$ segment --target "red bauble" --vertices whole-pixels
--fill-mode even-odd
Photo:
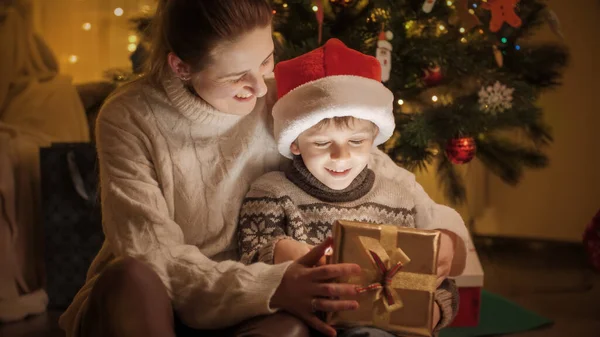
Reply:
[[[470,162],[474,158],[476,151],[476,145],[475,140],[471,137],[463,137],[449,140],[446,146],[445,152],[450,161],[455,164],[464,164]]]
[[[442,81],[443,76],[441,70],[439,66],[435,66],[425,70],[424,71],[425,74],[423,78],[424,83],[428,86],[434,86],[438,84]]]

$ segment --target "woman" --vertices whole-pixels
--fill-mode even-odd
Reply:
[[[271,133],[270,105],[274,102],[264,78],[273,70],[273,42],[271,36],[271,10],[266,0],[161,0],[155,17],[156,29],[147,77],[126,86],[107,101],[98,118],[97,131],[105,243],[90,268],[87,281],[61,319],[60,324],[69,336],[180,336],[188,333],[198,335],[197,329],[229,329],[213,332],[218,335],[308,335],[308,329],[297,318],[327,335],[334,335],[335,331],[315,317],[314,310],[331,311],[355,309],[359,305],[354,301],[324,299],[356,293],[352,285],[328,283],[332,278],[357,274],[359,266],[347,264],[313,267],[322,256],[330,241],[314,249],[299,261],[271,266],[260,264],[245,266],[237,262],[236,227],[239,208],[250,183],[266,172],[278,169],[280,158]],[[266,314],[265,318],[247,319]]]

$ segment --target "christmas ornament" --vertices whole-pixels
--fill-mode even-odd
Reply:
[[[562,31],[561,24],[558,18],[558,17],[554,11],[548,8],[545,13],[545,17],[548,22],[550,27],[554,34],[558,35],[561,39],[565,39]]]
[[[471,137],[463,137],[459,138],[450,139],[447,144],[445,150],[446,155],[451,162],[455,164],[465,164],[471,161],[474,157],[476,153],[476,145],[475,140]]]
[[[436,65],[428,69],[424,70],[425,75],[423,78],[424,83],[428,86],[434,86],[438,84],[442,81],[443,76],[442,75],[441,68]]]
[[[486,9],[491,11],[492,15],[490,22],[490,31],[496,32],[500,29],[504,22],[506,22],[511,26],[516,28],[521,26],[522,22],[521,20],[515,12],[515,7],[519,0],[489,0],[481,4],[482,8]]]
[[[496,62],[499,67],[503,67],[503,55],[496,45],[492,45],[494,57]]]
[[[381,76],[384,83],[388,81],[390,76],[391,68],[392,64],[391,63],[392,55],[391,53],[393,48],[391,43],[389,41],[393,39],[393,33],[390,31],[384,32],[383,28],[379,35],[377,43],[376,56],[380,63],[382,72]]]
[[[425,0],[422,7],[423,12],[428,13],[430,13],[432,10],[436,2],[436,0]]]
[[[476,26],[481,25],[481,21],[479,19],[476,15],[469,12],[468,5],[468,0],[456,0],[456,6],[457,14],[461,23],[463,28],[469,30]]]
[[[509,88],[497,81],[493,86],[489,86],[486,88],[481,88],[478,94],[479,98],[480,109],[491,113],[496,114],[512,108],[512,102],[513,98],[512,95],[515,89]]]

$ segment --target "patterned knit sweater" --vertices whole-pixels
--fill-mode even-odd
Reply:
[[[259,261],[273,263],[275,244],[282,239],[292,239],[312,245],[318,244],[331,234],[332,223],[339,219],[380,224],[393,224],[405,227],[431,229],[448,229],[458,234],[464,241],[466,230],[459,215],[447,207],[435,204],[415,181],[413,175],[405,171],[394,170],[394,174],[389,174],[387,161],[376,157],[368,164],[373,170],[366,167],[346,189],[339,191],[330,189],[315,178],[308,170],[300,157],[295,157],[291,165],[283,172],[272,172],[265,175],[253,184],[243,204],[239,220],[239,245],[243,263],[251,263]],[[446,280],[437,291],[435,298],[442,311],[442,318],[437,328],[441,328],[449,324],[456,314],[458,303],[458,295],[454,281]],[[464,243],[458,244],[454,272],[461,272],[464,265]]]

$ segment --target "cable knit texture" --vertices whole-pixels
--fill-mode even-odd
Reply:
[[[273,83],[269,83],[269,96],[258,100],[254,111],[245,116],[226,114],[215,110],[184,87],[179,80],[172,78],[165,81],[162,89],[153,88],[142,79],[123,87],[105,103],[97,122],[97,145],[99,153],[103,224],[106,241],[88,271],[87,281],[59,322],[69,337],[76,336],[82,309],[99,274],[107,264],[116,257],[131,256],[148,263],[162,280],[182,321],[193,328],[219,328],[232,325],[255,315],[273,313],[268,303],[290,263],[273,266],[261,263],[247,266],[237,262],[236,228],[240,206],[250,184],[264,173],[278,169],[281,159],[272,135],[272,121],[269,113],[276,94]]]

